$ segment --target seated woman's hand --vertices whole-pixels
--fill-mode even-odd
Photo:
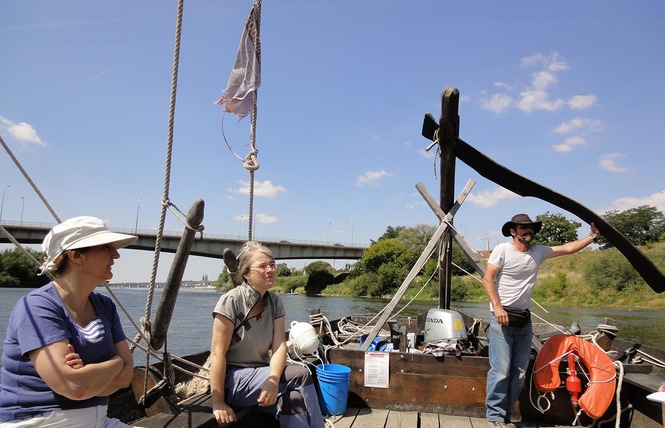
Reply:
[[[269,376],[265,382],[262,389],[258,399],[258,405],[263,407],[272,405],[276,403],[278,395],[278,379],[274,376]]]
[[[72,368],[77,369],[81,369],[84,365],[79,354],[75,352],[75,350],[72,344],[68,344],[67,346],[70,352],[70,353],[65,356],[65,363]]]
[[[214,409],[213,408],[213,413],[218,424],[220,425],[229,423],[236,422],[236,416],[234,410],[230,406],[225,403],[223,403]]]

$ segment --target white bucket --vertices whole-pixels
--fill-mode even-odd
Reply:
[[[308,323],[304,322],[292,321],[289,333],[289,340],[295,344],[302,354],[307,355],[313,354],[317,351],[319,344],[319,339],[313,327]]]

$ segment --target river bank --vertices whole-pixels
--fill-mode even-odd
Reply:
[[[584,332],[593,330],[607,317],[615,320],[619,329],[619,336],[653,346],[665,348],[665,330],[661,328],[665,323],[665,311],[659,310],[628,308],[566,308],[545,306],[541,308],[534,306],[533,313],[539,323],[541,317],[551,323],[566,326],[577,322]],[[168,340],[169,351],[177,355],[183,355],[209,348],[212,328],[212,310],[222,293],[205,289],[182,289],[179,293],[169,331]],[[310,310],[319,309],[330,321],[351,315],[373,316],[389,302],[383,299],[313,296],[294,294],[281,294],[285,306],[287,327],[294,321],[309,321]],[[118,298],[119,302],[137,324],[145,314],[147,288],[112,288],[113,293]],[[0,306],[0,330],[4,339],[8,318],[17,300],[31,290],[27,289],[0,289],[0,297],[4,303]],[[489,315],[488,302],[453,302],[453,308],[475,318],[487,319]],[[416,316],[436,306],[436,302],[429,300],[415,300],[406,309],[402,303],[393,312],[395,316]],[[135,328],[120,308],[122,322],[127,336],[133,338],[136,334]],[[155,292],[151,315],[155,312],[162,289]],[[99,292],[108,293],[103,287]]]

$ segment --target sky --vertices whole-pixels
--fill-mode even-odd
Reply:
[[[578,202],[600,214],[649,204],[665,212],[665,79],[665,1],[504,1],[500,2],[421,0],[263,0],[260,26],[262,67],[256,122],[256,144],[260,166],[255,175],[253,236],[369,245],[391,226],[436,225],[437,219],[414,187],[419,181],[438,199],[440,173],[434,150],[425,151],[431,142],[421,136],[423,117],[428,112],[438,119],[441,113],[440,95],[447,86],[460,91],[460,138],[506,167]],[[241,162],[250,150],[250,117],[239,120],[214,103],[223,93],[237,54],[240,38],[252,4],[250,0],[195,0],[184,4],[169,180],[165,180],[177,2],[161,0],[97,2],[66,0],[56,2],[8,0],[0,3],[0,93],[0,135],[61,220],[80,215],[96,215],[115,228],[158,229],[165,186],[169,200],[185,213],[198,197],[205,201],[205,232],[247,237],[249,173]],[[514,214],[560,214],[581,223],[575,216],[539,199],[520,197],[496,185],[458,161],[456,171],[456,195],[471,178],[477,183],[454,219],[456,227],[479,250],[505,241],[499,230]],[[0,153],[0,190],[2,194],[2,221],[56,223],[53,217],[6,152]],[[153,254],[125,249],[113,269],[113,282],[149,281]],[[217,278],[223,267],[221,260],[191,257],[184,279]],[[165,230],[182,231],[178,217],[167,212]],[[165,280],[172,257],[161,257],[157,281]],[[300,269],[310,261],[288,261]],[[589,234],[589,226],[583,223],[579,235]]]

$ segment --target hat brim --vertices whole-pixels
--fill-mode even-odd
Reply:
[[[85,248],[108,244],[113,244],[114,248],[118,249],[126,247],[134,243],[138,238],[137,236],[114,232],[106,230],[79,240],[62,250],[69,250]]]
[[[519,225],[526,226],[532,226],[534,230],[534,234],[539,232],[542,227],[542,222],[524,223],[517,223],[510,221],[504,224],[502,228],[502,232],[503,236],[507,237],[511,236],[510,229],[512,229]]]

